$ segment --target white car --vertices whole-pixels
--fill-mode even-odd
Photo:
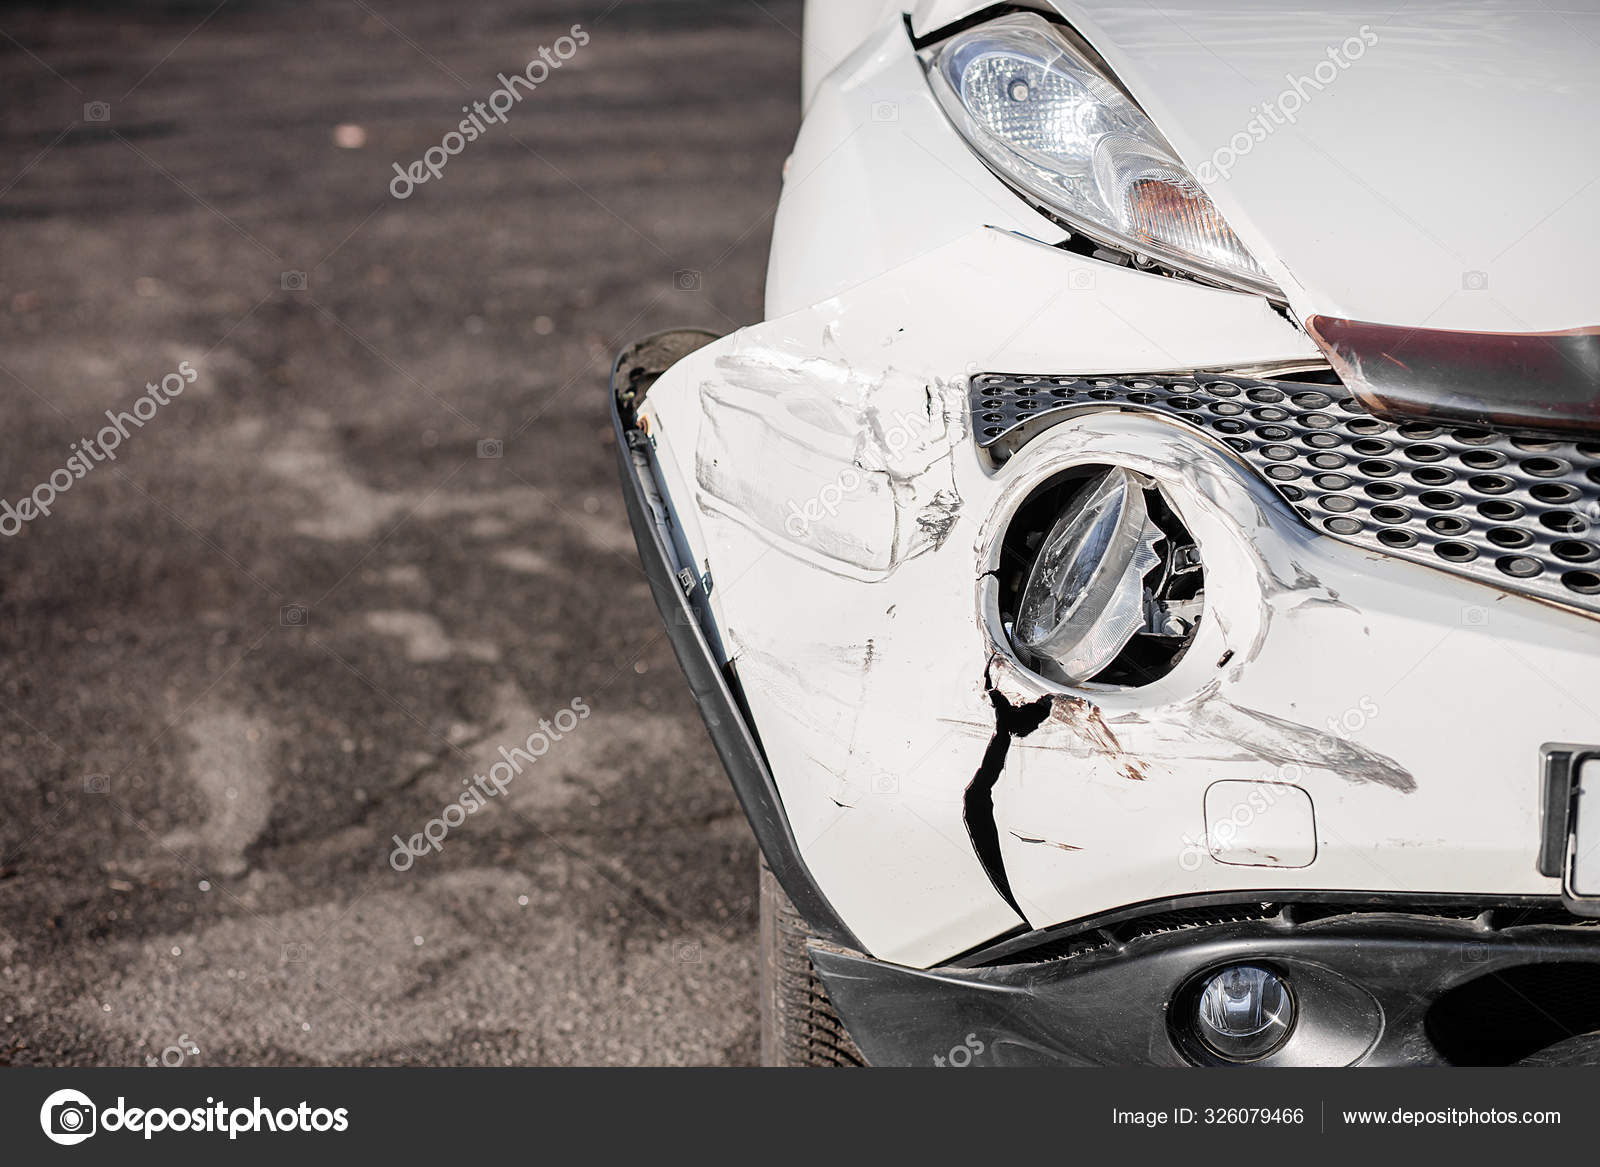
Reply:
[[[764,322],[721,338],[682,330],[648,338],[618,358],[612,397],[630,514],[661,614],[763,851],[764,1058],[786,1064],[1350,1065],[1566,1063],[1600,1061],[1600,808],[1582,800],[1600,788],[1600,238],[1595,6],[1316,3],[1288,8],[1257,0],[979,5],[961,0],[812,0],[805,13],[804,116],[775,222]]]

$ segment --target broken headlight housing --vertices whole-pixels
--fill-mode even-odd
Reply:
[[[1059,683],[1134,686],[1149,683],[1170,671],[1192,640],[1203,611],[1203,575],[1196,545],[1159,488],[1152,481],[1121,467],[1089,467],[1049,483],[1020,508],[1009,529],[1002,554],[1002,616],[1019,659],[1037,673]]]
[[[1036,15],[1020,14],[1002,17],[955,35],[925,58],[932,87],[950,119],[981,158],[1018,189],[1094,241],[1231,286],[1281,299],[1283,294],[1235,234],[1146,114],[1061,29]]]

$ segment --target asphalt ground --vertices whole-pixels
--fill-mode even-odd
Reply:
[[[148,390],[185,365],[195,375],[145,419],[30,519],[0,529],[0,1063],[70,1065],[748,1064],[757,1060],[755,847],[677,671],[638,565],[617,484],[604,388],[610,358],[632,336],[682,323],[724,331],[758,319],[771,214],[798,119],[799,0],[430,3],[419,0],[38,3],[0,9],[0,390],[5,406],[0,495],[15,507]],[[389,184],[489,95],[579,23],[590,41],[403,200]],[[390,856],[544,720],[561,738],[401,872]]]

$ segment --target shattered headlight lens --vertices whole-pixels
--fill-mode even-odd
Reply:
[[[1234,233],[1145,113],[1054,26],[1039,16],[1023,14],[999,18],[952,37],[928,58],[930,82],[951,121],[986,162],[1023,191],[1096,242],[1152,258],[1228,285],[1281,298],[1282,293]]]
[[[1058,520],[1042,544],[1024,589],[1015,631],[1016,643],[1034,657],[1058,666],[1066,680],[1085,680],[1102,671],[1144,626],[1143,577],[1161,561],[1154,545],[1163,535],[1149,520],[1142,492],[1128,471],[1118,469],[1106,473],[1097,486],[1080,494]]]
[[[1066,492],[1047,529],[1036,528],[1032,517],[1019,517],[1007,538],[1021,539],[1012,552],[1020,558],[1026,546],[1032,557],[1009,624],[1013,644],[1024,663],[1046,677],[1065,684],[1102,683],[1123,685],[1148,683],[1169,672],[1191,641],[1203,611],[1203,575],[1196,546],[1153,482],[1123,467],[1106,467],[1045,492],[1040,507]]]

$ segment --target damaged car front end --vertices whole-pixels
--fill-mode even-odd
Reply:
[[[1427,203],[1428,158],[1376,171],[1394,137],[1350,129],[1351,108],[1418,84],[1416,52],[1330,7],[1299,19],[1179,5],[1178,27],[1107,4],[1056,3],[1049,10],[928,2],[808,6],[807,108],[775,223],[766,321],[723,337],[680,330],[634,344],[613,368],[612,405],[629,513],[657,606],[763,852],[764,1052],[775,1063],[1258,1065],[1500,1064],[1593,1057],[1600,1027],[1600,822],[1580,798],[1600,777],[1600,462],[1594,297],[1574,281],[1506,261],[1502,299],[1473,298],[1475,271],[1421,267],[1407,202]],[[1214,152],[1254,89],[1184,44],[1209,19],[1206,41],[1316,66],[1324,45],[1347,46],[1330,92],[1269,150]],[[1352,162],[1293,168],[1335,142],[1370,154],[1362,206],[1337,178]],[[1469,218],[1457,207],[1423,234],[1446,238]]]

